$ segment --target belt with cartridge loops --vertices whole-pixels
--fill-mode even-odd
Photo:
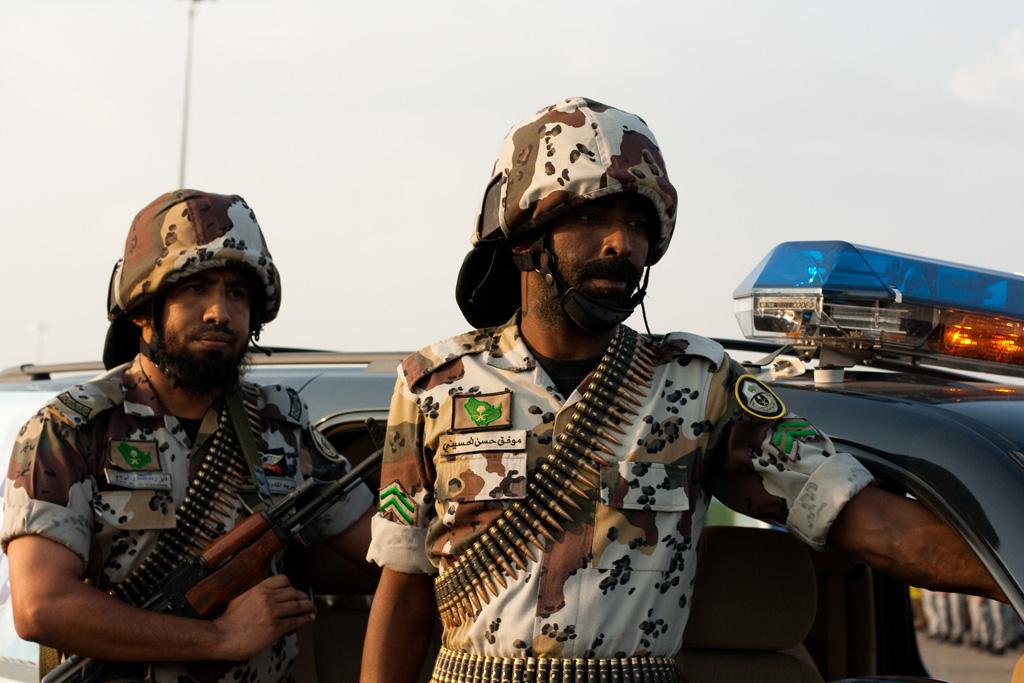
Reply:
[[[614,658],[585,658],[505,657],[485,656],[455,651],[442,647],[431,676],[430,683],[676,683],[680,681],[678,670],[672,658],[659,656],[641,656]]]

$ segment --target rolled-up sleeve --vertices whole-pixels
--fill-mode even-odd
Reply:
[[[432,463],[423,451],[423,417],[415,396],[408,388],[403,378],[398,377],[390,407],[378,499],[378,509],[372,521],[372,539],[367,556],[367,560],[399,572],[432,574],[437,571],[430,561],[426,549],[427,531],[431,522],[436,516],[433,505],[433,486]]]
[[[14,445],[4,489],[4,505],[2,525],[0,529],[0,546],[5,552],[10,541],[20,536],[31,535],[41,536],[65,546],[87,563],[90,555],[93,523],[92,501],[95,495],[95,481],[89,474],[83,454],[73,429],[59,422],[44,409],[28,421],[21,429]]]
[[[785,524],[788,529],[815,549],[825,549],[829,530],[847,502],[872,482],[873,476],[852,455],[836,451],[830,439],[804,418],[789,412],[774,419],[762,419],[741,408],[735,391],[730,390],[744,373],[742,367],[733,362],[722,370],[721,384],[729,394],[719,419],[721,425],[715,447],[715,457],[723,459],[725,464],[717,468],[718,475],[714,492],[726,503],[745,514]]]

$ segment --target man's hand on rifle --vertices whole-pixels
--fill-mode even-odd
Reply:
[[[223,615],[211,621],[167,615],[132,607],[83,582],[81,578],[84,567],[81,559],[66,547],[43,537],[29,535],[16,538],[7,546],[15,626],[21,637],[53,646],[60,650],[111,661],[243,660],[269,646],[281,635],[313,621],[313,604],[306,595],[290,586],[286,577],[278,576],[266,579],[233,600]]]
[[[213,622],[221,634],[223,650],[219,659],[235,661],[246,660],[275,642],[282,636],[314,621],[315,615],[315,604],[306,594],[291,586],[286,576],[278,575],[266,579],[230,602],[224,613]]]

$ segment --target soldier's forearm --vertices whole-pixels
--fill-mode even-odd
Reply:
[[[13,539],[8,548],[15,627],[22,638],[93,658],[117,661],[162,661],[220,659],[223,641],[214,622],[163,615],[132,607],[82,582],[77,575],[81,568],[81,561],[63,546],[42,537],[29,536]]]
[[[360,683],[411,683],[418,678],[437,621],[431,577],[423,574],[405,574],[384,568],[373,602],[364,643]]]
[[[1004,596],[976,556],[953,530],[917,501],[869,486],[851,499],[840,514],[829,533],[829,544],[861,559],[874,568],[916,586],[937,590],[982,595],[1005,601]]]

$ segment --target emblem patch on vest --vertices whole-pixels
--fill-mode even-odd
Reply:
[[[320,430],[311,424],[308,427],[308,433],[310,437],[310,441],[316,452],[330,462],[336,463],[341,461],[342,457]]]
[[[452,432],[498,429],[505,429],[511,426],[512,391],[508,390],[489,394],[453,395],[452,418]]]
[[[769,387],[752,375],[743,375],[738,378],[735,387],[735,395],[738,403],[742,409],[760,419],[773,420],[781,418],[787,411],[782,401]]]
[[[172,490],[171,473],[163,472],[160,463],[158,442],[152,441],[111,439],[107,443],[107,451],[104,466],[104,474],[107,482],[111,485],[124,488],[141,489]]]
[[[108,441],[107,463],[114,468],[125,471],[161,471],[158,453],[158,444],[154,441],[126,440],[113,440]]]

